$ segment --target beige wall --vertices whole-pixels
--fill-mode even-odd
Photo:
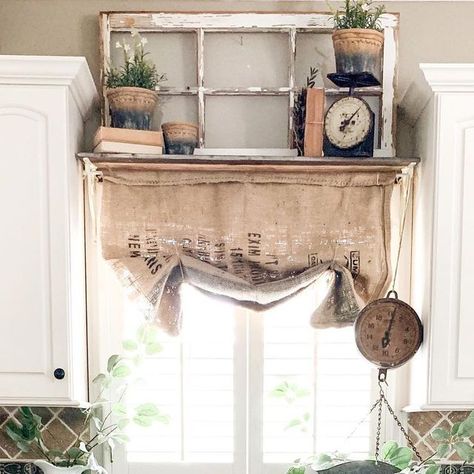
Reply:
[[[212,10],[244,11],[271,10],[279,11],[304,10],[325,11],[327,7],[325,2],[281,1],[206,1],[184,0],[180,1],[150,0],[0,0],[0,54],[77,55],[86,56],[96,81],[99,73],[99,46],[97,13],[103,10],[173,10],[177,11]],[[398,100],[402,98],[421,62],[474,62],[474,31],[472,26],[474,18],[474,2],[445,1],[441,2],[414,1],[402,2],[387,2],[387,10],[401,13],[399,64],[399,83]],[[408,151],[409,130],[400,116],[401,137],[399,141],[400,149]]]

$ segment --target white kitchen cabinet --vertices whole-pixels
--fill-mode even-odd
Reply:
[[[87,380],[83,202],[81,168],[74,158],[82,143],[83,123],[98,96],[85,59],[68,57],[0,56],[0,252],[0,404],[55,405],[76,405],[87,400]]]
[[[416,408],[445,410],[474,408],[474,179],[474,64],[423,64],[421,68],[430,91],[425,102],[419,100],[423,96],[422,89],[418,90],[417,100],[422,111],[416,124],[416,137],[419,154],[422,160],[416,185],[414,242],[412,283],[412,302],[423,318],[425,327],[425,340],[420,356],[415,359],[412,369],[411,392],[411,403]]]

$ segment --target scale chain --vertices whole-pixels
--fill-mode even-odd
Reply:
[[[376,462],[378,459],[380,442],[381,420],[381,412],[382,402],[385,404],[391,416],[392,416],[407,442],[407,443],[414,453],[420,462],[423,462],[423,459],[412,440],[410,438],[407,432],[399,419],[396,415],[393,409],[389,403],[384,393],[381,383],[379,381],[380,395],[380,399],[378,422],[377,429],[376,446],[376,450],[375,454]]]

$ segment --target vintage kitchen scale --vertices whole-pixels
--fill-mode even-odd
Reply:
[[[383,386],[386,382],[388,369],[399,367],[407,362],[415,355],[423,340],[423,327],[420,319],[412,307],[398,298],[398,294],[394,289],[398,272],[400,256],[412,181],[411,172],[405,194],[405,199],[392,286],[386,297],[372,301],[361,310],[354,325],[356,345],[363,356],[378,368],[378,375],[379,397],[370,409],[369,415],[377,408],[377,423],[375,447],[375,461],[355,461],[342,464],[317,472],[332,474],[387,474],[401,471],[392,465],[379,461],[382,414],[384,406],[396,423],[413,452],[420,462],[424,461],[392,408],[385,394]]]
[[[325,156],[342,157],[373,157],[375,130],[375,115],[366,101],[354,94],[355,88],[377,86],[381,83],[370,73],[365,72],[356,74],[350,74],[332,73],[327,76],[333,83],[340,87],[344,87],[349,89],[348,95],[338,100],[331,105],[326,113],[324,121],[324,129],[323,148]]]

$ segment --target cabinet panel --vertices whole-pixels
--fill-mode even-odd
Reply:
[[[460,237],[460,248],[459,323],[458,335],[459,335],[457,376],[461,378],[469,378],[474,381],[474,346],[473,342],[474,328],[473,305],[474,276],[473,272],[474,256],[474,213],[472,207],[474,200],[474,123],[473,126],[465,130],[464,137],[464,148],[462,170],[462,185],[460,189],[462,196],[462,209]],[[474,382],[471,392],[474,401]]]
[[[423,317],[425,328],[425,342],[418,361],[414,365],[412,381],[412,403],[416,408],[442,410],[474,408],[474,345],[471,340],[474,329],[474,319],[472,315],[472,297],[474,286],[474,275],[471,268],[474,263],[474,215],[472,208],[474,196],[474,91],[457,91],[435,92],[418,124],[418,140],[422,159],[422,163],[415,215],[416,220],[413,264],[414,268],[413,301]],[[443,85],[449,84],[449,80],[444,80]]]
[[[97,95],[85,58],[17,56],[0,56],[0,178],[1,251],[0,276],[0,405],[22,405],[71,406],[87,401],[87,384],[84,235],[83,194],[82,171],[74,156],[82,142],[83,122]],[[59,370],[55,378],[55,369],[63,369],[64,377]]]
[[[0,174],[0,211],[2,216],[3,230],[0,235],[0,246],[3,250],[3,256],[0,277],[2,288],[0,299],[0,331],[3,336],[0,348],[0,399],[31,398],[68,398],[69,386],[67,380],[59,381],[52,375],[56,366],[68,370],[67,321],[65,317],[65,306],[58,298],[65,298],[63,285],[65,274],[58,275],[58,265],[65,260],[63,224],[58,219],[57,200],[67,202],[63,186],[60,192],[52,188],[58,187],[58,170],[56,158],[65,148],[61,146],[61,137],[65,137],[65,124],[59,121],[57,111],[65,108],[64,96],[51,89],[43,91],[40,97],[31,89],[20,86],[9,86],[0,89],[0,143],[2,168],[9,171]],[[63,211],[62,221],[66,218]]]

